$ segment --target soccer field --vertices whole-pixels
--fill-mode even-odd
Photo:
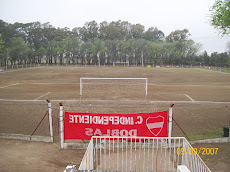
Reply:
[[[190,69],[184,68],[152,68],[130,67],[40,67],[0,72],[0,133],[13,133],[30,135],[47,111],[47,106],[46,99],[50,100],[52,104],[54,116],[58,114],[58,104],[62,102],[66,111],[101,113],[125,113],[154,112],[162,110],[167,110],[172,103],[175,104],[173,111],[173,117],[191,140],[222,137],[222,130],[224,125],[228,125],[230,108],[230,74],[221,72],[195,68]],[[145,85],[139,81],[130,83],[125,81],[121,83],[113,81],[109,82],[92,82],[83,86],[83,92],[82,101],[80,104],[80,77],[111,78],[148,78],[148,98],[145,102]],[[49,135],[48,124],[48,120],[44,120],[34,135]],[[176,124],[173,122],[173,136],[184,136]]]

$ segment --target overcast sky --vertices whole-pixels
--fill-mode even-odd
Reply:
[[[71,29],[82,26],[87,22],[94,20],[98,22],[106,21],[108,22],[120,20],[124,21],[128,21],[133,24],[139,23],[145,26],[146,31],[150,27],[157,27],[167,35],[174,30],[187,28],[190,32],[193,40],[202,44],[203,46],[202,51],[206,50],[210,53],[215,51],[220,52],[226,51],[226,43],[230,41],[230,37],[221,37],[218,31],[213,28],[210,24],[210,13],[209,9],[216,0],[0,0],[0,19],[8,23],[21,22],[23,23],[39,21],[42,23],[49,22],[56,27],[68,27]]]

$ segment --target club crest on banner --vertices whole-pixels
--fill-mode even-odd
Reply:
[[[154,136],[158,136],[161,131],[162,131],[164,123],[164,117],[163,117],[160,115],[159,115],[155,117],[148,117],[146,120],[146,125],[149,130]]]

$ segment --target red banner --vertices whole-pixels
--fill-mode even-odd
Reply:
[[[127,114],[106,114],[84,113],[79,113],[65,112],[64,133],[64,140],[71,139],[80,139],[89,140],[93,136],[132,136],[155,137],[168,137],[167,128],[167,117],[168,111],[161,111],[163,112],[149,113]]]

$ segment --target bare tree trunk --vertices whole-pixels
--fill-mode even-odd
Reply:
[[[143,56],[143,52],[141,53],[142,63],[142,67],[144,67],[144,63]]]
[[[101,55],[97,54],[98,58],[98,65],[100,68],[100,56]]]

